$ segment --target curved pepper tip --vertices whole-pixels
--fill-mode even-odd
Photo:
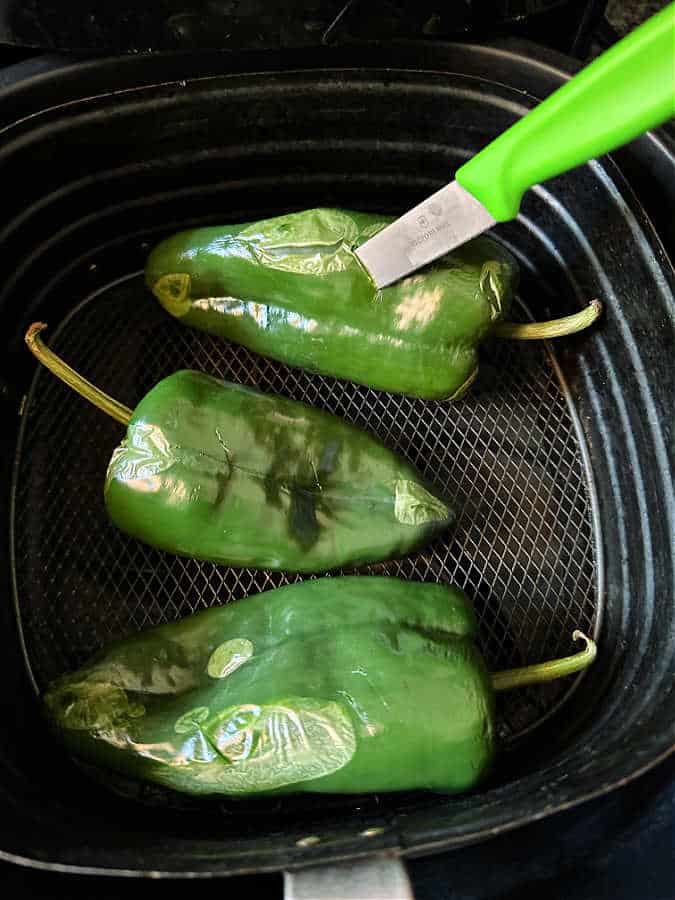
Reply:
[[[521,340],[545,340],[572,335],[582,331],[594,324],[603,311],[603,306],[600,300],[596,298],[581,310],[573,314],[557,319],[539,322],[516,323],[510,322],[500,322],[495,327],[495,336],[502,339]]]
[[[597,646],[594,640],[590,638],[583,632],[577,629],[572,633],[572,639],[576,642],[582,640],[585,644],[585,649],[581,652],[585,654],[589,664],[597,657]]]
[[[525,686],[559,679],[584,670],[592,664],[597,655],[597,647],[596,642],[579,630],[575,630],[572,636],[574,641],[582,640],[586,643],[584,649],[577,653],[567,657],[520,668],[501,671],[492,674],[492,683],[494,691],[503,691]]]
[[[24,335],[24,339],[29,348],[33,349],[37,335],[48,327],[46,323],[42,322],[33,322]]]
[[[110,397],[88,381],[66,363],[43,342],[39,335],[48,326],[43,322],[35,322],[30,326],[25,334],[24,339],[30,351],[36,359],[64,383],[122,424],[127,425],[132,417],[132,410]]]

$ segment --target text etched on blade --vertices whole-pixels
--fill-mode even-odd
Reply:
[[[442,220],[443,206],[439,203],[433,203],[425,207],[424,213],[419,214],[415,219],[407,250],[407,254],[411,263],[424,262],[441,254],[437,251],[433,251],[431,256],[428,256],[430,248],[429,243],[436,237],[449,230],[451,242],[455,237],[455,231],[452,227],[452,222],[447,219]],[[433,218],[441,221],[432,222]]]

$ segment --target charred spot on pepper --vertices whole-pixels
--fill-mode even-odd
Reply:
[[[303,550],[310,550],[319,539],[322,527],[317,514],[322,513],[328,518],[332,517],[334,502],[329,496],[330,477],[337,467],[342,449],[342,441],[330,440],[323,445],[318,434],[316,442],[311,442],[306,454],[299,456],[293,453],[293,437],[290,433],[274,455],[272,463],[264,478],[265,500],[275,508],[282,509],[287,505],[286,512],[289,534]],[[315,462],[314,443],[320,452],[318,462]]]
[[[173,316],[182,317],[190,310],[190,295],[191,279],[188,273],[170,273],[162,276],[152,285],[152,291],[165,309]]]
[[[288,521],[290,534],[304,550],[309,550],[317,541],[321,530],[317,517],[317,497],[305,489],[295,487],[291,492],[291,496],[288,515]]]
[[[286,476],[295,480],[288,482],[278,471],[272,470],[264,478],[266,502],[278,509],[283,509],[287,505],[286,516],[290,536],[306,551],[312,548],[319,539],[321,528],[316,514],[320,511],[330,516],[330,506],[323,494],[322,488],[312,481],[303,485],[297,481],[298,475]]]

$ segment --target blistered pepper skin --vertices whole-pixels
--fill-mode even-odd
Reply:
[[[452,510],[415,468],[372,436],[339,418],[304,404],[186,370],[177,372],[157,384],[136,407],[128,426],[126,438],[113,454],[106,476],[105,501],[109,517],[119,529],[154,547],[183,556],[236,566],[303,572],[324,572],[334,568],[396,558],[424,545],[452,522]]]
[[[315,209],[250,224],[205,228],[182,232],[160,243],[149,255],[145,271],[146,283],[166,309],[186,325],[223,337],[276,360],[378,389],[430,399],[449,399],[460,396],[475,378],[478,369],[477,346],[509,309],[517,281],[517,264],[511,255],[488,237],[480,237],[455,250],[431,266],[387,288],[378,290],[353,251],[391,221],[392,217],[329,209]]]
[[[156,628],[108,647],[84,668],[55,682],[45,694],[46,707],[52,724],[74,756],[114,772],[196,795],[314,792],[355,793],[420,789],[457,793],[474,787],[490,768],[495,753],[493,696],[489,675],[473,642],[477,626],[468,600],[460,591],[443,585],[412,583],[385,577],[341,577],[304,581]]]

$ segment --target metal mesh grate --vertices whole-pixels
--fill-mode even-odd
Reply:
[[[455,499],[460,525],[418,555],[361,570],[421,580],[442,580],[460,585],[473,598],[479,618],[481,647],[492,670],[572,653],[571,634],[575,627],[592,632],[596,616],[592,524],[574,423],[556,375],[542,346],[497,341],[484,351],[480,378],[465,402],[446,404],[397,397],[293,370],[179,325],[147,298],[137,278],[114,284],[75,310],[53,338],[56,351],[92,381],[131,407],[161,378],[184,366],[300,399],[340,415],[378,434]],[[72,393],[46,371],[38,371],[24,415],[24,430],[15,472],[14,555],[18,607],[28,658],[38,687],[82,662],[105,642],[194,611],[297,580],[303,576],[232,569],[178,558],[153,550],[118,532],[105,517],[102,490],[108,459],[122,436],[121,427]],[[513,737],[537,723],[569,691],[569,681],[506,694],[500,701],[501,738]]]

